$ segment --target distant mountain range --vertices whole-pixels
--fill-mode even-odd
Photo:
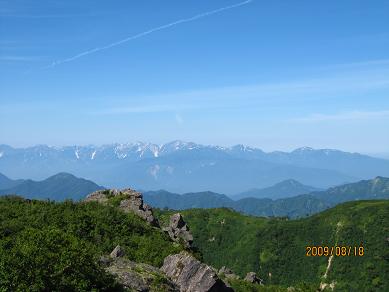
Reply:
[[[331,188],[324,191],[315,191],[304,194],[288,197],[293,192],[306,188],[309,190],[313,188],[305,186],[296,181],[288,180],[277,184],[264,190],[272,190],[276,198],[256,198],[250,197],[238,199],[234,199],[223,194],[208,191],[204,192],[195,192],[182,194],[172,193],[164,190],[156,191],[143,191],[143,199],[153,207],[180,210],[199,208],[212,208],[227,207],[248,215],[263,216],[287,216],[291,218],[302,217],[314,214],[344,202],[360,200],[389,199],[389,178],[380,177],[370,180],[364,180]],[[0,195],[16,194],[31,199],[48,199],[58,201],[62,201],[66,199],[78,200],[95,191],[104,188],[91,181],[76,177],[67,173],[59,173],[42,181],[24,180],[11,180],[0,173]],[[282,189],[289,195],[282,196]]]
[[[371,180],[366,180],[331,188],[327,190],[313,192],[288,198],[274,200],[267,198],[245,198],[235,201],[224,195],[210,192],[190,193],[180,195],[164,191],[144,192],[144,200],[152,206],[163,209],[167,208],[176,210],[180,210],[196,208],[210,208],[227,207],[246,214],[260,216],[287,216],[291,218],[303,217],[314,214],[344,202],[359,200],[389,199],[389,178],[377,177]]]
[[[244,198],[264,198],[277,199],[291,197],[302,194],[306,194],[315,191],[319,191],[320,189],[310,186],[304,185],[297,181],[292,179],[290,179],[278,183],[270,187],[260,189],[256,188],[241,193],[236,195],[230,196],[236,200]]]
[[[67,173],[59,173],[42,181],[24,180],[12,180],[1,174],[0,175],[0,195],[16,194],[31,199],[48,199],[58,201],[62,201],[66,199],[78,200],[83,199],[90,193],[104,188],[91,181],[76,177]]]
[[[13,180],[4,175],[0,173],[0,190],[3,189],[8,189],[13,187],[23,182],[24,180],[19,179],[17,180]]]
[[[209,190],[230,195],[256,188],[265,188],[287,179],[297,180],[303,184],[323,189],[333,186],[378,176],[389,176],[389,160],[375,158],[359,154],[327,149],[316,150],[308,147],[300,148],[290,152],[272,152],[266,153],[259,149],[238,145],[231,147],[209,146],[179,141],[174,141],[163,145],[157,145],[143,142],[100,146],[79,146],[51,147],[44,145],[18,149],[5,145],[0,145],[0,172],[10,177],[21,177],[40,180],[60,172],[68,172],[91,180],[100,185],[117,188],[131,186],[137,189],[155,190],[162,189],[179,193],[196,192]]]

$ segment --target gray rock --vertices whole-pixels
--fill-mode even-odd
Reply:
[[[121,200],[119,206],[124,212],[130,212],[134,213],[148,222],[151,226],[159,227],[158,221],[153,215],[152,209],[150,206],[143,202],[143,198],[142,194],[131,189],[127,188],[128,189],[118,190],[114,189],[110,190],[100,190],[89,194],[85,200],[87,202],[95,201],[104,204],[106,204],[110,198],[119,197]]]
[[[164,291],[171,292],[176,292],[180,291],[178,287],[165,275],[157,268],[146,264],[136,263],[129,260],[125,258],[120,257],[112,259],[110,265],[106,267],[106,271],[114,275],[119,283],[131,291],[147,292],[145,291],[156,292]]]
[[[244,280],[248,282],[256,284],[260,284],[263,285],[263,280],[259,278],[256,274],[257,273],[252,272],[248,272]]]
[[[211,267],[204,264],[197,260],[190,253],[183,251],[181,253],[169,256],[165,258],[164,263],[161,269],[175,284],[177,284],[181,292],[205,292],[209,291],[216,292],[233,291],[231,288],[227,287],[223,281],[219,279],[217,275]]]
[[[193,237],[189,230],[189,228],[185,222],[181,214],[179,213],[175,213],[177,214],[173,214],[170,218],[169,226],[163,229],[164,231],[168,233],[171,239],[176,242],[180,242],[184,244],[187,248],[191,248],[193,241]]]
[[[239,279],[239,276],[235,274],[234,274],[232,270],[224,266],[218,271],[219,276],[220,275],[224,275],[225,278],[235,279]]]
[[[105,256],[101,256],[99,260],[99,264],[100,264],[104,267],[105,267],[109,266],[112,261],[112,258],[109,256],[103,255]]]
[[[117,246],[116,246],[114,250],[111,252],[110,256],[111,258],[115,258],[124,256],[124,251],[119,245]]]

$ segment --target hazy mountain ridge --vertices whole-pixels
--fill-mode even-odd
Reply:
[[[57,201],[61,201],[68,199],[78,200],[82,199],[87,195],[97,190],[104,189],[104,187],[98,185],[91,181],[76,177],[67,173],[59,173],[42,181],[24,180],[19,180],[14,182],[17,184],[9,188],[0,189],[0,195],[16,194],[31,199],[48,199]]]
[[[303,194],[309,193],[315,191],[319,191],[320,189],[310,186],[304,185],[297,181],[292,179],[290,179],[278,183],[274,185],[267,188],[263,188],[261,189],[255,188],[236,195],[231,196],[234,200],[245,198],[266,198],[277,199],[290,197]]]
[[[25,180],[20,179],[16,180],[11,179],[4,175],[0,173],[0,190],[2,189],[6,189],[14,187],[19,184],[23,182]]]
[[[166,191],[144,192],[144,198],[147,203],[154,207],[181,210],[196,208],[206,208],[227,207],[248,215],[263,216],[267,217],[272,216],[278,217],[283,216],[287,216],[291,218],[303,217],[317,213],[341,203],[349,201],[364,200],[389,199],[389,178],[377,177],[375,179],[369,180],[365,180],[328,189],[324,191],[319,191],[287,198],[273,200],[268,198],[245,198],[235,201],[224,195],[212,193],[213,192],[190,193],[181,195],[177,194],[173,194]]]
[[[207,146],[189,142],[174,141],[163,145],[140,142],[123,144],[54,147],[43,145],[20,149],[16,149],[6,145],[0,145],[0,172],[12,177],[22,177],[40,180],[59,172],[68,172],[94,181],[101,185],[120,188],[130,185],[138,189],[166,189],[172,192],[182,193],[209,190],[220,193],[235,194],[254,188],[264,188],[287,179],[293,179],[307,185],[323,188],[378,176],[389,176],[389,161],[358,154],[326,149],[316,150],[307,147],[288,152],[275,151],[267,153],[259,149],[241,145],[231,147]]]

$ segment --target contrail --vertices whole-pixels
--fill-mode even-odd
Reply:
[[[170,23],[157,27],[151,29],[126,38],[112,43],[104,46],[91,49],[80,53],[71,57],[53,62],[51,65],[45,67],[45,69],[54,67],[61,64],[73,61],[82,57],[101,51],[106,50],[111,48],[122,44],[145,36],[158,31],[170,28],[177,25],[184,23],[190,22],[209,16],[231,9],[246,5],[254,0],[248,0],[243,2],[242,2],[210,11],[206,12],[187,18],[181,19],[174,22]]]

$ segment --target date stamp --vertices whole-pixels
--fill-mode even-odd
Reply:
[[[352,256],[357,257],[361,257],[365,255],[365,250],[363,246],[306,246],[306,256],[309,257],[327,257],[332,256],[343,257]]]

